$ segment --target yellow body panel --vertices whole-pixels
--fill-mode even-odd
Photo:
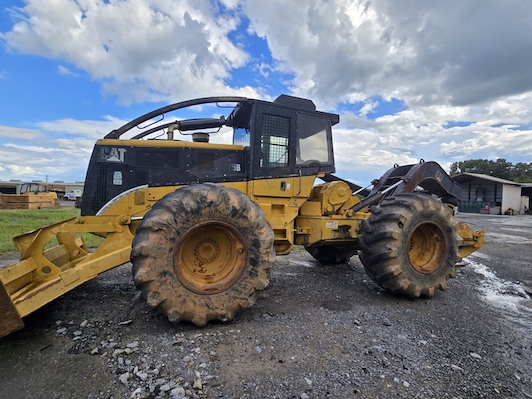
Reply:
[[[262,208],[275,234],[275,246],[278,254],[285,254],[290,251],[294,242],[294,220],[298,215],[300,207],[306,202],[313,186],[315,176],[309,176],[301,177],[294,177],[234,182],[219,183],[238,190],[245,194]],[[121,195],[110,201],[99,211],[98,215],[129,215],[133,220],[142,218],[153,205],[167,194],[176,190],[180,186],[162,187],[147,187],[143,186],[136,189],[130,190],[127,195]]]
[[[13,238],[21,256],[19,262],[0,269],[0,313],[4,315],[4,319],[0,324],[0,337],[23,327],[21,318],[25,316],[99,274],[129,261],[132,241],[137,227],[145,214],[159,199],[181,187],[151,187],[143,186],[127,191],[110,201],[94,216],[74,218]],[[314,186],[315,176],[294,176],[282,178],[221,183],[225,186],[239,190],[260,206],[275,234],[275,249],[278,254],[288,254],[294,245],[333,245],[357,247],[357,238],[361,223],[371,215],[367,208],[355,213],[350,209],[360,200],[352,195],[347,184],[343,182],[328,183],[320,186]],[[460,245],[460,256],[467,256],[481,246],[483,241],[483,232],[475,232],[462,223],[458,232],[462,239]],[[92,253],[84,244],[78,233],[93,233],[106,238]],[[45,250],[44,246],[51,238],[56,238],[59,245]],[[204,143],[170,142],[168,145],[200,146]],[[127,145],[128,141],[120,140],[120,145]]]
[[[460,256],[463,258],[468,256],[477,250],[481,248],[484,243],[484,232],[479,230],[480,231],[475,231],[470,228],[466,223],[460,222],[459,224],[458,233],[462,240],[459,251]]]
[[[339,115],[316,111],[313,101],[282,95],[272,103],[238,97],[215,97],[193,100],[169,105],[144,115],[111,132],[97,142],[88,169],[84,213],[93,214],[103,201],[116,194],[93,216],[75,218],[30,232],[13,239],[20,253],[20,262],[0,268],[0,337],[24,326],[21,318],[99,274],[129,261],[133,239],[144,216],[161,199],[182,186],[152,187],[146,185],[130,188],[134,184],[175,184],[167,182],[215,179],[217,183],[240,191],[261,208],[274,233],[274,246],[277,254],[288,254],[294,245],[347,247],[349,254],[358,248],[358,236],[362,223],[371,215],[366,207],[375,204],[402,181],[387,183],[388,177],[373,186],[379,193],[363,203],[353,194],[353,185],[327,174],[335,171],[332,149],[331,127],[339,122]],[[208,259],[210,255],[199,256],[196,251],[209,252],[212,248],[200,223],[184,232],[190,243],[172,251],[179,265],[185,265],[181,277],[189,289],[196,293],[208,295],[204,290],[205,274],[196,274],[197,259]],[[237,103],[226,117],[193,119],[159,124],[167,113],[191,106],[218,103]],[[216,281],[216,290],[222,290],[234,283],[231,276],[238,276],[245,269],[244,252],[234,255],[229,250],[220,257],[221,262],[208,277]],[[234,130],[235,140],[245,129],[250,146],[208,143],[209,134],[200,130],[216,131],[224,127]],[[459,228],[461,255],[470,254],[482,245],[483,235],[464,225]],[[222,227],[212,233],[214,240],[227,248],[240,246],[240,232],[234,229],[227,233]],[[411,176],[441,178],[443,171],[433,172],[433,165],[429,162],[423,173],[418,173],[419,166],[411,165],[403,183]],[[92,251],[86,247],[79,233],[92,233],[103,238],[102,243]],[[192,141],[174,140],[175,130],[192,135]],[[36,207],[38,198],[25,196],[24,201]],[[330,181],[315,187],[316,176]],[[139,139],[119,139],[127,132]],[[57,245],[45,250],[50,240],[57,240]],[[205,161],[209,156],[216,158],[217,164]],[[268,227],[268,251],[270,255],[270,231]],[[148,139],[156,134],[167,139]],[[248,179],[244,181],[219,182],[222,180]],[[310,163],[301,163],[298,158],[307,158]],[[145,130],[133,133],[135,126]],[[149,244],[160,240],[158,235]],[[421,245],[416,251],[423,254]],[[239,302],[234,308],[244,306]],[[386,176],[398,178],[395,174]]]
[[[127,217],[92,217],[76,218],[44,228],[14,239],[22,255],[19,263],[0,268],[0,280],[14,303],[21,317],[30,313],[66,292],[87,281],[104,271],[128,261],[133,235],[130,229],[132,221]],[[83,232],[103,233],[107,236],[100,246],[94,251],[90,253],[85,247],[82,239],[75,234]],[[44,244],[53,237],[58,239],[59,245],[43,251]]]

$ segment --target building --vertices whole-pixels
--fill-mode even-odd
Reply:
[[[524,183],[522,186],[522,199],[524,202],[523,207],[526,213],[532,214],[532,208],[531,210],[532,200],[532,183]]]
[[[530,209],[530,197],[532,194],[532,185],[519,183],[487,175],[470,173],[462,173],[453,177],[454,180],[462,185],[465,189],[462,195],[461,202],[459,208],[460,211],[470,213],[488,212],[492,214],[523,214]]]
[[[530,199],[532,196],[532,183],[523,183],[522,186],[522,195],[524,196],[528,196]]]
[[[0,180],[0,194],[20,194],[29,191],[49,191],[56,192],[59,198],[63,197],[65,193],[70,192],[83,193],[84,182],[76,182],[70,183],[62,181],[46,182],[39,180],[26,181],[20,180],[14,180],[4,181]]]

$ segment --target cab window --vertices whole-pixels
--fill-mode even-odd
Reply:
[[[296,161],[296,165],[310,165],[314,164],[332,165],[332,152],[328,132],[331,128],[330,120],[326,118],[318,117],[300,113],[297,118],[297,138]]]

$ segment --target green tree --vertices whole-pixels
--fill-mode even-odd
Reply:
[[[470,173],[485,174],[489,175],[490,171],[489,160],[485,159],[475,159],[469,160],[464,161],[456,162],[451,165],[451,175],[455,175],[461,173]]]
[[[525,163],[521,162],[514,165],[512,162],[510,162],[503,158],[496,159],[498,160],[477,159],[455,162],[450,166],[451,177],[460,173],[471,173],[482,174],[522,183],[532,182],[532,163]]]
[[[509,180],[511,179],[510,173],[513,166],[511,162],[506,161],[506,159],[499,158],[494,162],[490,160],[489,162],[491,167],[490,174],[493,176]]]
[[[514,165],[511,170],[511,180],[522,183],[532,183],[532,162],[526,163],[521,162]]]

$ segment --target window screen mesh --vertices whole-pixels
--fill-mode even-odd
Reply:
[[[288,145],[290,129],[290,118],[274,115],[264,114],[263,117],[261,144],[262,155],[261,158],[261,167],[282,167],[288,165]]]

